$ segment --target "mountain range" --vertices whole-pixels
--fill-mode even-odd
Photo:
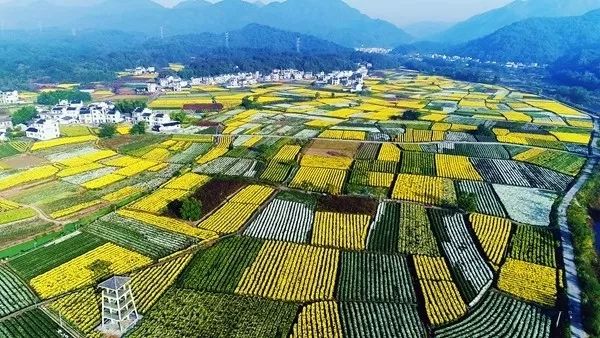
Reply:
[[[476,57],[487,60],[550,63],[568,54],[588,49],[600,50],[600,10],[596,10],[580,16],[557,18],[536,18],[524,20],[505,27],[485,37],[471,41],[462,46],[452,49],[453,54]]]
[[[153,36],[159,36],[161,31],[168,36],[202,32],[221,33],[242,28],[253,23],[265,25],[284,30],[313,35],[349,47],[391,47],[408,42],[411,38],[407,33],[389,22],[368,17],[340,0],[288,0],[284,2],[273,2],[267,5],[259,3],[255,4],[240,0],[224,0],[214,4],[201,0],[187,0],[172,8],[166,8],[150,0],[86,0],[85,4],[77,4],[73,1],[67,5],[60,5],[54,0],[19,0],[0,4],[0,17],[5,29],[34,29],[57,28],[70,30],[101,29],[116,29],[128,32],[137,32]]]
[[[453,44],[462,43],[489,35],[502,28],[517,22],[531,18],[579,16],[596,9],[600,8],[600,0],[516,0],[503,7],[480,14],[459,23],[440,33],[428,37],[427,39],[448,44]]]

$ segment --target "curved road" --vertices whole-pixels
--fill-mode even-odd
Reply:
[[[567,210],[577,194],[586,182],[595,167],[598,163],[600,158],[600,149],[596,148],[600,137],[600,120],[594,117],[594,133],[590,147],[590,156],[581,174],[575,183],[566,193],[561,203],[558,208],[558,221],[563,250],[563,258],[565,269],[566,287],[568,300],[570,323],[570,330],[572,338],[585,338],[590,336],[584,330],[582,313],[581,298],[581,292],[575,259],[572,234],[567,219]]]

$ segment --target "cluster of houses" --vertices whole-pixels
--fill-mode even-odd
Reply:
[[[86,105],[81,102],[72,102],[62,101],[57,105],[48,110],[38,109],[38,118],[31,123],[25,130],[27,137],[40,140],[48,140],[60,137],[59,125],[82,124],[96,126],[106,123],[121,123],[126,122],[131,123],[144,122],[156,132],[174,132],[180,130],[181,126],[180,122],[171,120],[169,113],[156,112],[147,108],[138,108],[130,113],[121,113],[111,102],[99,102]]]
[[[7,92],[0,91],[0,104],[4,104],[6,105],[11,104],[15,104],[19,103],[19,95],[18,91],[5,91]]]
[[[244,88],[261,83],[288,82],[297,81],[310,81],[314,82],[316,86],[323,86],[328,85],[337,86],[341,86],[352,92],[362,91],[365,78],[368,72],[368,64],[354,71],[336,71],[328,73],[323,72],[317,73],[307,72],[294,69],[274,69],[268,74],[262,74],[259,72],[242,72],[234,74],[224,74],[215,76],[192,78],[189,80],[185,80],[177,76],[170,76],[159,78],[155,81],[149,81],[146,85],[145,91],[151,94],[168,91],[179,92],[186,88],[193,86],[221,86],[225,88],[232,89]]]

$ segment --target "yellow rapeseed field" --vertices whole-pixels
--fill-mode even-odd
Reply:
[[[333,300],[339,257],[339,250],[329,249],[292,243],[267,241],[262,247],[253,263],[245,270],[235,291],[237,294],[264,297],[279,300],[302,302],[308,302],[316,300]]]
[[[351,250],[364,250],[366,247],[366,241],[370,219],[370,215],[358,214],[346,214],[330,212],[316,212],[314,220],[311,243],[316,245],[327,246]]]
[[[107,243],[49,271],[33,278],[30,282],[33,289],[44,299],[53,297],[81,287],[93,284],[109,276],[105,275],[96,275],[90,267],[94,262],[100,261],[109,263],[109,274],[122,274],[152,263],[151,259],[135,252],[120,247],[111,243]]]
[[[498,286],[501,290],[526,300],[534,302],[551,307],[555,305],[557,294],[557,287],[556,283],[557,277],[557,270],[553,268],[513,259],[508,258],[501,269]]]

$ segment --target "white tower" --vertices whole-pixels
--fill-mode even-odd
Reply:
[[[102,290],[102,322],[99,328],[100,331],[113,335],[121,336],[140,319],[135,304],[131,290],[129,277],[115,276],[99,284],[99,286]]]

